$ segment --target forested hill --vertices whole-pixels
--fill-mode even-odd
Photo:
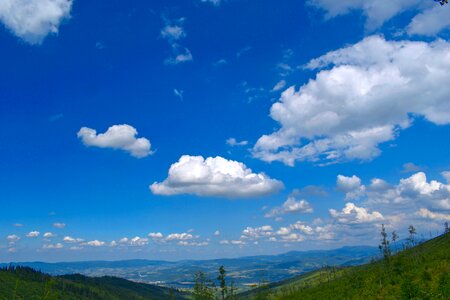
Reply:
[[[152,299],[188,299],[188,294],[172,289],[134,282],[114,277],[104,277],[92,278],[81,275],[51,276],[26,267],[14,267],[0,269],[0,300],[21,299],[31,300],[34,299],[42,299],[51,300],[55,299],[74,300],[94,299],[103,300],[125,299],[129,300]]]
[[[359,266],[343,268],[326,268],[277,283],[267,285],[240,295],[240,299],[368,299],[450,299],[450,232],[382,260]]]

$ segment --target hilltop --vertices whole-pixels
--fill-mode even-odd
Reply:
[[[104,300],[127,299],[131,300],[158,299],[189,299],[187,294],[177,290],[146,284],[133,282],[123,279],[109,276],[94,278],[84,276],[79,274],[60,276],[51,276],[32,269],[27,267],[12,267],[0,269],[0,300],[17,299],[45,299],[50,300],[54,299],[75,300],[93,299]]]
[[[334,268],[330,267],[307,273],[281,282],[265,285],[251,291],[240,294],[240,299],[360,299],[450,299],[450,233],[443,235],[406,250],[398,253],[387,260],[385,259],[359,266]]]

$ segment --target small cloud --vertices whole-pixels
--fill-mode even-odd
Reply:
[[[217,230],[214,232],[214,236],[220,236],[220,234],[221,234],[219,230]]]
[[[77,134],[78,138],[80,138],[85,146],[92,147],[106,148],[119,149],[128,152],[133,156],[137,158],[143,158],[152,154],[150,141],[145,138],[137,138],[138,131],[133,127],[126,124],[114,125],[108,128],[108,129],[105,133],[97,134],[96,130],[86,127],[82,127]]]
[[[97,240],[93,240],[82,244],[82,245],[87,246],[96,247],[100,247],[105,245],[105,242]]]
[[[177,97],[182,101],[183,101],[183,97],[184,91],[182,90],[174,89],[173,92],[174,90],[174,95]]]
[[[64,248],[64,245],[60,243],[55,243],[57,244],[47,244],[43,245],[43,247],[41,248],[46,249],[60,249]]]
[[[208,3],[213,5],[217,7],[220,6],[220,5],[222,1],[223,0],[201,0],[202,3]]]
[[[162,233],[158,232],[151,232],[153,233],[149,233],[148,236],[149,237],[155,239],[162,239],[164,237]]]
[[[311,206],[308,201],[301,199],[303,200],[296,200],[294,196],[289,196],[287,200],[284,202],[282,206],[276,207],[272,209],[272,210],[265,214],[265,217],[268,218],[277,217],[281,215],[295,213],[311,213],[313,212],[313,208]]]
[[[57,236],[53,233],[51,232],[47,232],[43,234],[44,239],[49,239]]]
[[[35,238],[39,236],[40,234],[40,232],[38,231],[33,231],[29,232],[26,236],[26,237],[31,238]]]
[[[84,241],[83,239],[79,238],[74,238],[69,236],[65,236],[63,239],[64,242],[69,243],[79,243]]]
[[[213,63],[213,66],[216,67],[217,67],[227,64],[227,60],[225,59],[221,59]]]
[[[273,87],[272,91],[274,91],[274,92],[282,90],[286,85],[287,84],[285,80],[281,80]]]
[[[422,168],[411,162],[407,163],[406,162],[403,166],[402,173],[413,173],[418,172],[422,170]]]
[[[12,224],[12,226],[17,227],[23,227],[24,225],[20,223],[14,223],[16,224]]]
[[[62,229],[66,227],[66,224],[65,223],[55,222],[57,223],[53,223],[53,227],[57,228]]]
[[[20,237],[14,234],[10,235],[9,236],[8,234],[7,239],[10,244],[13,244],[17,242],[21,239]]]
[[[248,145],[248,141],[244,140],[242,141],[238,141],[234,138],[230,138],[226,140],[226,144],[233,147],[236,146],[244,146]]]

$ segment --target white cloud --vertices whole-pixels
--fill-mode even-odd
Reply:
[[[272,91],[279,91],[286,87],[286,83],[287,84],[285,80],[281,80],[273,87]]]
[[[137,130],[133,127],[124,123],[123,125],[114,125],[108,128],[108,129],[105,133],[97,134],[96,130],[82,126],[77,135],[82,141],[85,146],[90,146],[104,148],[120,149],[130,153],[133,157],[142,158],[152,154],[151,149],[151,144],[149,140],[145,138],[136,138]]]
[[[185,62],[192,61],[193,57],[189,49],[180,45],[179,40],[183,39],[187,35],[183,27],[183,24],[186,18],[182,18],[174,20],[165,20],[166,25],[161,31],[161,36],[167,40],[172,49],[172,57],[165,60],[165,64],[174,65]]]
[[[19,223],[16,223],[12,225],[15,227],[23,227],[23,224]]]
[[[260,138],[253,149],[254,156],[266,161],[280,161],[292,166],[297,161],[314,161],[320,163],[332,163],[350,160],[371,160],[381,153],[379,145],[388,141],[394,140],[400,131],[412,125],[412,121],[415,116],[420,116],[437,125],[450,124],[450,87],[447,83],[450,76],[450,43],[440,40],[435,42],[387,41],[379,36],[371,36],[356,44],[327,54],[311,61],[307,67],[311,69],[320,69],[316,76],[298,90],[292,87],[283,92],[279,101],[271,106],[271,117],[282,125],[278,131]],[[330,69],[323,68],[331,65]]]
[[[373,211],[371,214],[365,207],[359,207],[352,203],[347,203],[345,207],[339,212],[333,209],[329,210],[331,216],[341,223],[355,224],[364,223],[368,223],[380,221],[384,219],[383,215],[377,211]]]
[[[182,240],[189,240],[194,239],[194,236],[192,234],[186,233],[171,233],[173,234],[169,234],[166,238],[167,241]]]
[[[269,225],[264,225],[266,226],[256,227],[258,228],[249,227],[245,228],[242,233],[243,238],[247,238],[256,239],[263,237],[269,237],[274,235],[273,228]]]
[[[60,243],[55,243],[57,244],[47,244],[43,245],[43,247],[41,248],[46,249],[60,249],[64,248],[64,245]]]
[[[186,35],[185,31],[184,30],[181,26],[177,25],[173,25],[167,24],[161,31],[161,36],[171,41],[173,41],[178,40],[185,37]]]
[[[223,0],[201,0],[201,2],[205,3],[209,3],[215,6],[220,6],[220,5],[222,1]]]
[[[8,234],[7,239],[10,244],[13,244],[17,242],[21,239],[20,237],[14,234],[13,235],[9,235]]]
[[[371,29],[381,26],[384,22],[409,9],[413,9],[419,7],[422,1],[418,0],[405,1],[401,0],[392,0],[388,1],[382,0],[343,0],[339,1],[327,0],[309,0],[308,3],[313,6],[325,10],[327,18],[332,18],[340,15],[344,15],[356,10],[360,10],[367,18],[367,22],[366,26]]]
[[[63,239],[64,242],[69,243],[79,243],[84,241],[83,239],[79,238],[74,238],[69,236],[65,236]]]
[[[89,241],[82,244],[83,245],[85,245],[95,247],[100,247],[105,245],[105,242],[97,240],[91,240],[93,241]]]
[[[450,28],[450,9],[441,6],[435,2],[431,1],[411,0],[413,1],[393,0],[388,1],[382,0],[344,0],[340,1],[328,0],[309,0],[309,4],[326,12],[326,18],[329,19],[340,15],[344,15],[356,10],[360,11],[367,17],[366,26],[370,31],[381,26],[387,21],[407,11],[412,11],[416,13],[409,24],[406,29],[407,33],[411,35],[415,34],[432,36],[437,34],[443,30]]]
[[[148,238],[142,238],[138,236],[136,236],[130,240],[130,245],[133,246],[144,246],[148,244],[149,242]]]
[[[433,212],[425,208],[421,208],[416,214],[421,217],[426,218],[438,220],[441,220],[450,221],[450,214],[439,213]]]
[[[217,230],[214,232],[214,236],[220,236],[220,234],[221,234],[219,230]]]
[[[33,231],[29,232],[26,236],[26,237],[31,238],[35,238],[39,236],[40,234],[40,232],[38,231]]]
[[[55,237],[56,235],[51,232],[45,232],[43,235],[43,236],[45,239],[49,239]]]
[[[207,242],[192,242],[184,241],[180,241],[176,244],[183,246],[189,246],[202,247],[207,246],[210,244]]]
[[[154,194],[163,195],[192,194],[200,196],[225,197],[228,198],[241,198],[263,196],[276,192],[284,186],[280,181],[272,179],[263,173],[256,174],[242,163],[235,161],[225,159],[221,157],[209,157],[205,159],[201,156],[192,156],[184,155],[179,160],[170,167],[168,178],[161,183],[155,182],[149,187]]]
[[[150,234],[149,232],[148,237],[155,239],[162,239],[164,237],[162,233],[158,232],[157,233],[153,232],[151,233]]]
[[[268,218],[276,217],[277,216],[292,213],[312,213],[313,209],[309,203],[305,200],[296,200],[294,196],[290,196],[283,204],[282,206],[273,208],[272,210],[265,214],[265,217]]]
[[[174,57],[169,58],[165,60],[165,63],[171,65],[176,65],[181,63],[188,62],[193,60],[193,57],[191,52],[188,48],[182,47],[177,44],[172,45],[172,46]]]
[[[361,184],[361,179],[358,177],[354,175],[351,177],[347,177],[342,175],[338,175],[337,178],[337,189],[341,191],[346,193],[346,198],[347,200],[352,199],[357,199],[363,196],[365,192],[365,186]]]
[[[419,35],[432,36],[436,35],[443,30],[450,28],[450,11],[449,7],[443,7],[436,5],[433,7],[425,10],[421,13],[415,16],[407,28],[407,32],[411,35]]]
[[[69,18],[71,9],[73,2],[72,0],[2,0],[0,3],[0,21],[14,34],[30,44],[40,44],[49,33],[57,34],[60,23],[65,19]]]
[[[61,223],[57,222],[58,223],[53,223],[53,227],[57,228],[62,229],[66,227],[66,224],[65,223]]]
[[[236,146],[246,146],[248,143],[249,142],[245,140],[241,141],[237,141],[235,138],[229,138],[226,140],[226,144],[233,147]]]

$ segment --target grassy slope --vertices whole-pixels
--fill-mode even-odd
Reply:
[[[356,267],[322,270],[308,273],[280,283],[267,286],[240,296],[244,299],[450,299],[450,234],[446,234],[400,253],[391,258],[390,262],[380,261]]]
[[[28,268],[20,268],[15,271],[0,271],[0,299],[45,299],[49,300],[58,299],[70,300],[97,299],[106,299],[110,300],[119,299],[135,300],[142,299],[188,299],[187,295],[174,290],[145,284],[137,283],[114,277],[110,277],[92,278],[80,275],[73,275],[54,277],[38,272]]]

